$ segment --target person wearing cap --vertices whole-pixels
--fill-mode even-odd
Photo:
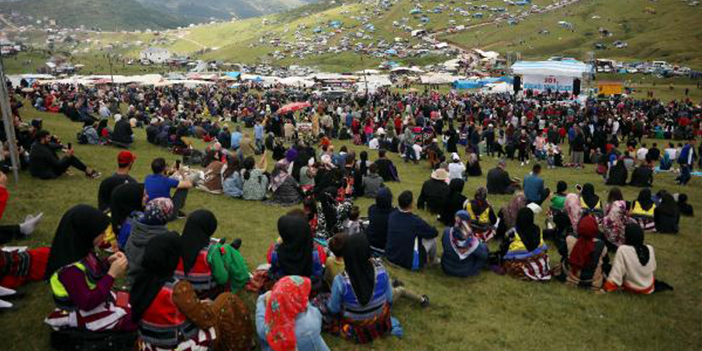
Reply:
[[[116,114],[115,117],[116,122],[114,128],[111,138],[112,143],[117,146],[124,147],[128,147],[133,141],[133,131],[130,123],[128,119],[123,118],[121,114]]]
[[[487,188],[489,194],[506,194],[510,195],[514,193],[517,188],[517,184],[512,180],[509,174],[505,169],[506,167],[506,162],[501,159],[496,168],[489,171],[487,175]]]
[[[523,186],[526,199],[528,203],[535,203],[540,205],[548,198],[550,194],[550,190],[544,186],[544,180],[540,177],[541,169],[541,164],[535,164],[532,169],[532,172],[524,178]]]
[[[98,209],[105,211],[109,209],[111,195],[114,189],[123,184],[132,183],[137,183],[137,180],[129,175],[136,157],[134,154],[128,151],[122,151],[118,154],[117,161],[118,169],[114,174],[104,179],[101,183],[98,192]]]
[[[461,161],[459,154],[455,152],[451,154],[451,162],[448,166],[449,180],[458,179],[463,179],[466,167]]]
[[[71,147],[65,150],[66,156],[59,159],[55,152],[63,147],[59,144],[50,142],[52,137],[48,130],[40,130],[36,136],[36,140],[31,147],[29,165],[30,174],[34,177],[46,180],[58,178],[63,175],[71,166],[85,173],[86,177],[91,178],[98,178],[101,174],[93,169],[88,167],[74,155],[74,151]]]
[[[430,179],[423,184],[421,192],[417,202],[417,207],[422,210],[426,208],[430,212],[434,214],[439,214],[442,210],[445,202],[449,194],[449,187],[447,183],[449,179],[449,172],[443,168],[439,168],[432,172]]]

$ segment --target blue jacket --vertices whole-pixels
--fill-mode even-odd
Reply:
[[[528,174],[524,179],[524,193],[527,201],[536,202],[543,200],[541,198],[544,191],[544,180],[540,177],[533,174]]]
[[[412,265],[414,254],[414,244],[416,238],[423,239],[430,239],[438,237],[438,231],[421,218],[411,213],[403,212],[398,209],[391,213],[388,220],[388,226],[387,241],[385,250],[385,254],[389,261],[407,269],[412,269]],[[418,247],[419,251],[419,262],[420,268],[426,264],[427,260],[427,254],[420,240]]]
[[[295,324],[295,334],[297,346],[297,350],[322,351],[330,351],[321,335],[322,321],[322,316],[319,310],[310,303],[308,303],[307,311],[301,313],[296,317]],[[259,296],[256,306],[256,329],[261,345],[262,351],[270,351],[271,349],[266,340],[266,330],[267,328],[265,320],[265,298],[267,294]]]

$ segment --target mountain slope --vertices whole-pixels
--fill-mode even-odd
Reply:
[[[702,69],[702,28],[699,23],[702,16],[702,6],[692,6],[687,1],[677,1],[655,2],[648,0],[582,0],[578,3],[549,13],[535,15],[514,26],[506,25],[484,27],[451,35],[444,38],[454,43],[467,48],[479,47],[504,53],[519,52],[523,58],[542,59],[555,55],[572,56],[581,59],[588,59],[590,55],[600,58],[619,59],[631,61],[656,60],[665,60]],[[618,41],[626,42],[626,47],[618,48],[613,44]],[[572,28],[559,24],[560,20],[571,24]],[[606,49],[596,49],[594,44],[603,44]]]
[[[177,17],[191,23],[200,23],[209,21],[211,17],[217,19],[244,18],[248,18],[280,12],[300,6],[312,1],[313,0],[201,0],[197,1],[193,0],[138,0],[147,7],[156,8],[163,12]]]
[[[144,6],[133,0],[23,0],[0,4],[0,13],[18,13],[24,16],[31,16],[35,18],[42,18],[47,17],[56,21],[57,25],[65,27],[77,27],[81,25],[113,31],[117,29],[124,30],[140,30],[149,28],[154,29],[174,28],[187,23],[173,16],[164,14]]]

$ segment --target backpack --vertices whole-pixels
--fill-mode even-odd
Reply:
[[[187,149],[183,150],[183,154],[182,161],[184,165],[192,166],[194,165],[201,166],[205,156],[203,152],[195,149]]]
[[[83,145],[88,144],[88,138],[86,134],[82,131],[78,133],[77,134],[77,143]]]

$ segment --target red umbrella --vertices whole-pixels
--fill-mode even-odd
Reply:
[[[278,115],[279,114],[285,114],[306,108],[311,107],[311,104],[308,102],[295,102],[285,105],[277,110]]]

